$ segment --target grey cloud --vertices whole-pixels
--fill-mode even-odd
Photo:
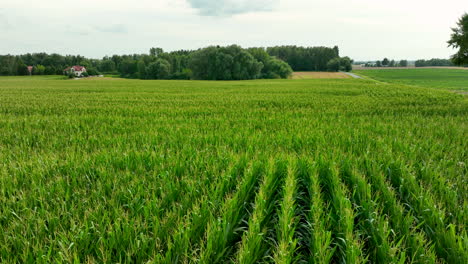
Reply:
[[[278,0],[213,0],[187,0],[191,6],[199,11],[200,15],[209,16],[230,16],[232,15],[246,13],[262,11],[271,11]]]
[[[93,32],[88,28],[83,26],[79,27],[67,25],[65,29],[65,32],[69,34],[75,35],[79,35],[84,36],[89,35]]]
[[[95,29],[100,32],[105,33],[126,33],[127,31],[127,27],[126,29],[125,25],[119,24],[113,24],[115,25],[103,26],[96,26]]]
[[[12,26],[9,22],[6,16],[7,15],[4,15],[1,11],[0,9],[0,29],[2,29],[7,30],[12,28]]]
[[[119,24],[113,24],[115,25],[101,26],[87,26],[83,25],[79,26],[72,26],[68,25],[66,28],[66,32],[72,34],[85,36],[97,33],[112,33],[116,34],[127,33],[127,29],[125,25]]]

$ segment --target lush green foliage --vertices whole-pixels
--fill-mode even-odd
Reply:
[[[468,257],[466,225],[468,218],[466,140],[468,103],[465,96],[442,90],[385,83],[362,79],[316,80],[263,80],[224,82],[194,81],[147,81],[124,79],[99,79],[59,80],[65,77],[0,77],[0,253],[0,263],[193,263],[252,263],[265,262],[288,263],[428,263],[466,263]]]
[[[452,60],[454,64],[459,65],[468,65],[468,13],[466,13],[458,20],[457,27],[452,29],[453,33],[452,32],[451,38],[448,42],[449,46],[458,49],[457,53],[452,56]]]
[[[151,48],[149,54],[115,55],[111,57],[105,56],[102,60],[88,59],[81,56],[63,56],[56,54],[37,53],[14,56],[10,55],[0,56],[0,75],[28,75],[27,65],[34,66],[33,75],[62,74],[64,69],[68,66],[79,65],[85,66],[92,76],[100,72],[118,74],[122,77],[136,79],[189,79],[212,80],[238,80],[287,78],[291,76],[293,69],[297,71],[351,71],[352,60],[347,57],[339,58],[339,48],[315,47],[280,46],[268,48],[254,48],[244,49],[237,45],[225,46],[227,47],[212,46],[194,51],[184,50],[169,52],[165,52],[160,48]]]
[[[408,65],[408,61],[406,60],[400,60],[400,62],[398,64],[399,67],[407,67]]]
[[[293,71],[291,67],[284,61],[276,58],[269,55],[264,48],[249,48],[247,51],[257,60],[263,64],[263,67],[261,71],[261,78],[266,79],[274,79],[281,78],[285,79],[291,76]]]
[[[415,61],[415,66],[418,67],[423,67],[440,66],[454,66],[454,65],[451,60],[446,59],[442,59],[432,58],[434,59],[425,60],[423,59]]]
[[[145,76],[141,76],[143,80],[144,79],[169,79],[171,71],[171,67],[170,63],[166,60],[162,59],[157,59],[157,60],[149,65],[145,68],[143,63],[143,70],[142,68],[143,73],[147,73],[146,74]]]
[[[249,52],[236,45],[224,47],[217,47],[213,46],[198,50],[191,55],[189,62],[189,68],[191,69],[193,78],[201,80],[247,80],[260,78],[263,65],[260,61],[256,60]]]
[[[29,74],[26,67],[29,66],[34,66],[33,74],[39,75],[48,74],[46,75],[63,74],[63,70],[68,66],[78,65],[82,65],[88,68],[98,68],[101,64],[101,60],[88,59],[82,56],[72,56],[70,55],[64,56],[57,54],[36,53],[32,54],[27,54],[15,56],[11,55],[0,55],[0,75],[25,75]],[[109,65],[107,64],[103,66],[110,67],[114,70],[115,66]],[[105,71],[112,71],[109,69],[105,68]]]
[[[359,70],[355,72],[361,75],[369,77],[380,81],[403,84],[415,85],[423,87],[427,87],[443,89],[458,90],[468,90],[468,70],[458,69],[394,69],[384,70],[380,69],[378,70]]]
[[[337,46],[333,48],[323,47],[309,47],[287,46],[276,46],[267,48],[267,52],[272,56],[276,57],[288,63],[294,71],[328,71],[327,63],[331,60],[335,58],[339,58],[339,50]]]
[[[166,53],[161,49],[152,48],[149,55],[122,56],[123,60],[115,62],[116,65],[120,65],[120,73],[122,77],[130,78],[151,79],[188,79],[211,80],[244,80],[264,78],[272,79],[279,78],[288,78],[292,74],[292,70],[288,64],[269,55],[264,48],[258,48],[244,49],[236,45],[223,47],[213,46],[193,51],[179,51]],[[111,60],[118,60],[116,56],[112,56]],[[158,74],[162,70],[163,74]]]
[[[111,57],[105,56],[102,60],[88,59],[81,56],[63,56],[56,54],[37,53],[14,56],[10,55],[0,56],[0,75],[29,75],[27,66],[34,66],[33,75],[40,75],[62,74],[64,69],[68,66],[81,65],[86,67],[91,76],[102,72],[108,74],[117,74],[124,78],[141,79],[189,79],[212,80],[238,80],[287,78],[291,76],[293,70],[324,71],[328,70],[328,62],[333,59],[338,58],[341,65],[336,69],[350,71],[352,60],[346,57],[339,59],[339,53],[338,47],[331,48],[323,47],[308,47],[286,46],[267,48],[254,48],[244,49],[237,45],[225,46],[227,47],[213,46],[197,50],[182,50],[170,52],[165,52],[160,48],[151,48],[148,54],[115,55]]]
[[[341,58],[335,58],[331,60],[327,63],[327,70],[330,71],[335,72],[340,71],[344,71],[348,72],[352,70],[352,60],[348,57],[343,57]]]

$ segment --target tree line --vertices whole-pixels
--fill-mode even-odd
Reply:
[[[149,54],[115,56],[109,57],[105,57],[102,62],[109,66],[102,70],[108,71],[114,68],[123,78],[156,79],[187,79],[210,80],[239,80],[269,78],[288,78],[292,73],[291,67],[285,62],[268,54],[264,48],[256,48],[244,49],[237,45],[225,46],[227,47],[212,46],[192,51],[185,50],[170,52],[165,52],[159,48],[151,48]]]
[[[409,64],[408,60],[399,60],[401,61],[390,60],[387,58],[385,58],[381,61],[369,62],[359,63],[362,64],[366,67],[407,67],[410,65]],[[414,61],[414,66],[417,67],[423,67],[444,66],[455,66],[455,64],[449,59],[442,59],[434,58],[428,60],[422,59]]]
[[[451,60],[447,59],[442,59],[432,58],[434,59],[426,60],[423,59],[415,61],[415,67],[421,67],[438,66],[455,66],[453,62]]]
[[[167,52],[160,48],[151,48],[148,54],[139,54],[106,56],[101,59],[91,59],[79,56],[39,53],[19,55],[0,55],[0,75],[42,75],[63,74],[63,70],[69,66],[78,65],[85,66],[89,75],[96,75],[102,73],[119,75],[124,78],[147,79],[189,79],[212,80],[230,80],[288,78],[295,71],[351,71],[352,60],[347,57],[340,58],[338,47],[331,48],[323,47],[311,47],[281,46],[266,48],[251,48],[245,49],[237,45],[223,46],[212,46],[195,50],[183,50]],[[28,66],[33,66],[32,72],[28,71]]]
[[[85,66],[90,74],[97,73],[97,68],[101,60],[89,59],[79,55],[70,55],[64,56],[59,54],[35,53],[29,54],[17,55],[0,55],[0,75],[29,75],[28,66],[33,66],[31,74],[38,75],[57,75],[63,74],[63,71],[66,67],[74,65],[81,65]]]
[[[341,58],[339,54],[339,49],[337,45],[332,48],[326,47],[310,47],[288,46],[267,47],[267,52],[270,56],[274,56],[288,63],[294,71],[351,71],[352,67],[352,60],[348,57]]]
[[[374,62],[369,62],[363,63],[365,67],[408,67],[408,60],[404,60],[396,61],[393,59],[391,60],[387,58],[382,59],[384,60],[378,60]]]

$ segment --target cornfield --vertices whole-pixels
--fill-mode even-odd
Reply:
[[[468,263],[467,130],[468,105],[465,96],[447,91],[397,84],[387,84],[364,79],[272,80],[224,82],[192,81],[149,81],[114,79],[62,80],[51,78],[4,77],[0,82],[0,262],[11,263],[353,263]]]

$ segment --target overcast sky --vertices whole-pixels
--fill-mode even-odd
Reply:
[[[454,51],[447,47],[446,42],[459,17],[468,10],[468,0],[356,0],[352,1],[340,0],[40,0],[0,0],[0,54],[15,54],[44,51],[49,53],[78,54],[98,59],[106,55],[136,53],[147,53],[150,47],[161,47],[165,50],[194,49],[210,45],[239,44],[244,47],[281,45],[328,46],[339,45],[341,54],[357,60],[369,60],[387,57],[395,59],[448,58]]]

